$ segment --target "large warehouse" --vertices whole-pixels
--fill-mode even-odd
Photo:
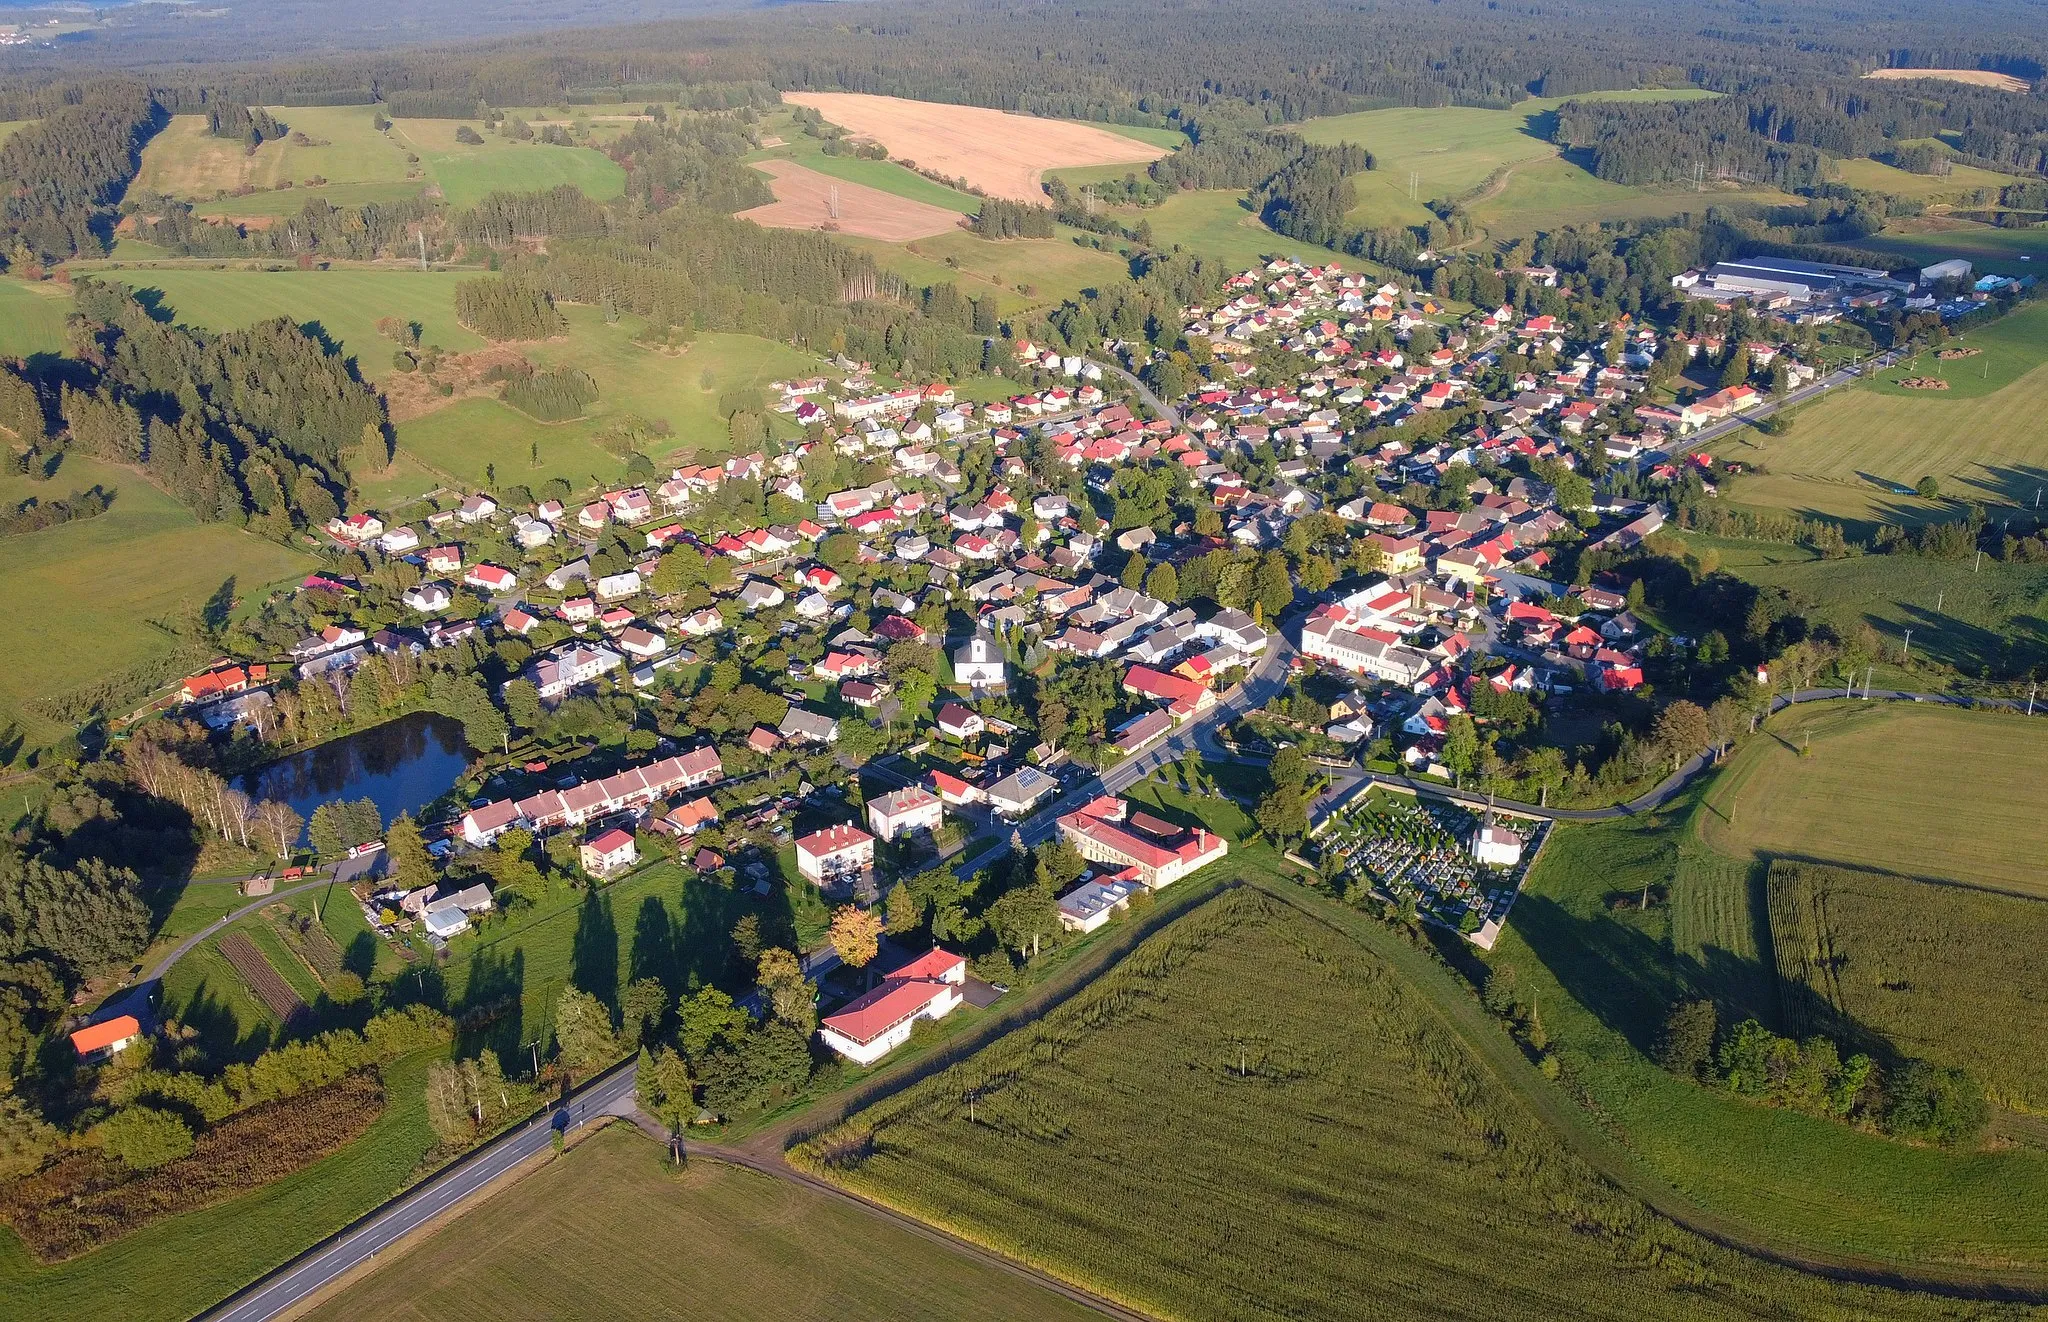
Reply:
[[[1888,271],[1775,257],[1754,257],[1716,264],[1689,288],[1694,297],[1734,298],[1785,297],[1797,302],[1808,302],[1853,288],[1880,288],[1908,293],[1910,284],[1892,279]]]

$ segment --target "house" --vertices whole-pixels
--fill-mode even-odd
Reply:
[[[708,825],[714,825],[721,819],[718,809],[712,798],[707,796],[683,802],[661,820],[669,825],[678,835],[689,835]]]
[[[874,866],[875,838],[851,823],[843,823],[797,839],[795,843],[799,873],[821,889],[853,885],[865,877]]]
[[[428,582],[415,585],[403,593],[401,599],[407,607],[421,614],[436,614],[447,609],[453,599],[447,585],[437,582]]]
[[[620,649],[630,655],[644,659],[657,656],[666,650],[667,644],[663,634],[635,626],[629,626],[620,632],[618,638]]]
[[[267,680],[268,666],[258,663],[252,663],[246,667],[238,665],[226,666],[186,679],[180,690],[180,701],[187,704],[203,702],[246,691],[253,685],[262,684]]]
[[[628,570],[620,573],[602,576],[596,581],[596,595],[603,600],[617,600],[633,596],[641,591],[641,579],[637,570]]]
[[[638,859],[635,837],[623,829],[611,828],[582,843],[579,850],[579,860],[585,872],[593,876],[607,878],[633,866]]]
[[[957,702],[947,702],[940,707],[936,717],[937,728],[943,733],[957,740],[963,740],[981,735],[986,729],[985,721],[979,714]]]
[[[1000,688],[1006,683],[1006,667],[1000,647],[985,628],[977,627],[974,635],[967,644],[955,651],[952,659],[955,682],[975,690]]]
[[[940,799],[943,804],[962,806],[983,801],[986,796],[980,788],[946,772],[935,770],[928,774],[929,787]]]
[[[1061,816],[1058,823],[1061,833],[1085,859],[1133,871],[1136,880],[1155,891],[1226,855],[1228,842],[1199,827],[1189,830],[1132,809],[1124,800],[1103,795],[1074,812]]]
[[[541,698],[552,701],[558,699],[577,687],[592,682],[624,664],[621,656],[605,648],[572,646],[533,662],[526,675],[535,685]]]
[[[937,796],[919,786],[912,785],[869,800],[866,806],[870,829],[879,840],[889,843],[902,835],[920,830],[935,831],[943,821],[943,805]]]
[[[1478,827],[1470,838],[1469,849],[1480,865],[1504,868],[1513,867],[1519,862],[1523,847],[1522,837],[1503,826],[1488,824]]]
[[[80,1029],[70,1035],[70,1041],[78,1056],[85,1060],[101,1060],[118,1053],[134,1043],[141,1035],[141,1025],[134,1015],[119,1015]]]
[[[963,956],[937,948],[887,975],[881,985],[850,1002],[821,1022],[820,1039],[833,1050],[862,1066],[871,1065],[909,1040],[917,1019],[939,1020],[963,1003],[966,964]]]
[[[491,564],[478,564],[470,569],[464,579],[466,585],[493,595],[513,590],[517,585],[517,577],[509,570]]]
[[[420,918],[430,937],[443,941],[470,929],[472,915],[494,909],[494,901],[487,885],[477,884],[458,890],[451,890],[447,887],[422,888],[409,894],[404,902]]]
[[[361,545],[380,539],[385,531],[385,525],[376,515],[366,512],[359,512],[346,518],[331,521],[327,528],[339,539]]]
[[[379,545],[385,554],[395,556],[404,554],[418,548],[421,540],[416,531],[408,526],[403,526],[386,531],[380,538]]]
[[[766,581],[750,579],[740,589],[737,599],[746,610],[753,612],[780,606],[786,599],[786,595],[780,587]]]
[[[706,745],[687,753],[597,780],[579,783],[562,790],[551,790],[519,800],[499,800],[468,810],[461,819],[460,831],[466,842],[480,847],[516,824],[539,831],[579,825],[618,813],[641,809],[680,791],[718,782],[724,774],[716,746]]]
[[[472,525],[489,518],[497,512],[498,506],[494,499],[487,495],[479,493],[466,498],[458,508],[456,514],[457,519],[465,525]]]
[[[1107,922],[1113,914],[1128,909],[1130,896],[1141,888],[1131,881],[1111,879],[1095,879],[1086,882],[1058,900],[1059,921],[1065,930],[1084,934],[1095,930]]]
[[[1203,683],[1175,674],[1169,674],[1141,665],[1133,665],[1126,671],[1122,684],[1123,690],[1162,703],[1176,719],[1182,719],[1208,709],[1216,703],[1215,695]]]
[[[987,787],[985,792],[988,802],[1000,814],[1012,818],[1027,815],[1035,805],[1058,790],[1058,781],[1035,767],[1027,766]]]
[[[777,729],[781,738],[788,741],[827,744],[836,743],[839,734],[837,721],[829,717],[798,706],[792,706]]]

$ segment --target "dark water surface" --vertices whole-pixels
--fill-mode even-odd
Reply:
[[[284,800],[308,820],[316,807],[331,800],[371,798],[387,823],[402,812],[415,814],[454,785],[467,765],[461,723],[440,714],[420,712],[322,744],[277,761],[242,778],[241,789],[255,797]]]

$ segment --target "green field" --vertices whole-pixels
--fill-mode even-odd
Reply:
[[[157,621],[178,624],[232,578],[241,596],[256,597],[269,585],[303,572],[313,561],[253,534],[217,524],[200,524],[184,507],[131,471],[75,455],[66,457],[54,479],[37,485],[14,473],[0,475],[0,503],[63,495],[98,484],[117,493],[112,507],[99,517],[0,540],[0,599],[16,605],[0,615],[0,645],[13,660],[0,675],[0,725],[19,720],[33,748],[60,737],[66,727],[23,708],[30,699],[67,693],[161,659],[180,644]]]
[[[1374,949],[1398,940],[1368,919],[1304,899],[1305,910],[1247,887],[1224,895],[1155,935],[1068,1003],[958,1065],[874,1105],[794,1154],[847,1186],[1158,1316],[1188,1319],[1843,1318],[1942,1316],[1942,1305],[1911,1296],[1830,1285],[1714,1248],[1653,1217],[1581,1165]]]
[[[584,1318],[645,1319],[688,1317],[703,1322],[823,1321],[884,1317],[912,1322],[1030,1322],[1098,1316],[1048,1290],[821,1194],[741,1168],[698,1159],[679,1177],[664,1168],[662,1148],[616,1125],[419,1240],[305,1316],[316,1319],[382,1318],[397,1322],[459,1316],[500,1320]]]
[[[851,156],[827,156],[822,150],[822,140],[798,134],[786,126],[781,134],[788,139],[783,145],[767,148],[748,156],[748,160],[787,159],[826,175],[920,202],[971,215],[980,209],[981,198],[937,183],[901,165],[885,160],[872,160]]]
[[[421,182],[406,183],[351,183],[312,188],[277,189],[222,198],[200,204],[196,209],[201,216],[238,219],[294,216],[316,198],[336,207],[358,207],[374,203],[385,204],[400,202],[419,196],[422,190]]]
[[[65,321],[73,307],[68,291],[53,283],[26,283],[14,280],[0,280],[0,355],[26,358],[41,353],[59,353],[65,346]]]
[[[1733,858],[1787,857],[1848,864],[2037,896],[2048,895],[2048,878],[2041,870],[2038,837],[2014,826],[2038,813],[2041,784],[2048,780],[2048,729],[2016,716],[1915,705],[1846,703],[1801,706],[1778,716],[1717,778],[1699,818],[1701,837],[1718,852]]]
[[[1308,141],[1321,144],[1356,143],[1374,152],[1375,170],[1354,178],[1360,199],[1350,218],[1365,227],[1427,224],[1432,217],[1425,204],[1434,199],[1463,199],[1490,184],[1499,192],[1472,199],[1475,215],[1490,223],[1537,210],[1577,207],[1606,212],[1618,201],[1642,197],[1646,190],[1607,183],[1560,159],[1550,139],[1553,113],[1565,100],[1532,98],[1504,111],[1466,107],[1394,108],[1312,119],[1290,127]],[[1689,100],[1714,95],[1697,89],[1650,90],[1590,94],[1582,100]]]
[[[436,185],[452,207],[470,206],[493,190],[528,191],[569,183],[602,201],[623,192],[624,170],[599,151],[581,147],[551,147],[486,135],[482,146],[466,146],[454,140],[459,121],[401,120],[383,134],[373,127],[379,106],[274,107],[271,112],[288,127],[326,145],[298,146],[286,135],[248,153],[237,143],[208,134],[204,116],[178,116],[146,146],[136,188],[208,204],[222,193],[262,190],[199,208],[209,215],[262,216],[294,213],[312,196],[324,196],[337,205],[394,200]],[[308,188],[316,177],[326,184]]]
[[[1687,534],[1684,541],[1697,552],[1711,548],[1722,570],[1758,585],[1782,588],[1807,605],[1808,617],[1829,624],[1842,638],[1855,638],[1867,624],[1887,641],[1871,679],[1875,686],[1925,690],[1931,683],[1917,662],[1927,658],[1968,675],[2008,674],[2048,660],[2048,566],[1947,560],[1912,555],[1857,556],[1829,560],[1805,548],[1779,543],[1740,541]],[[1906,628],[1913,630],[1908,666],[1899,665]]]
[[[178,115],[145,146],[135,188],[197,201],[245,188],[269,190],[288,182],[299,187],[317,176],[333,184],[402,184],[412,181],[415,192],[425,178],[421,167],[407,163],[405,148],[373,128],[374,106],[272,108],[272,113],[288,128],[330,145],[298,146],[287,137],[271,140],[249,154],[240,143],[208,134],[204,115]]]
[[[1976,356],[1939,363],[1929,354],[1912,366],[1886,369],[1880,381],[1839,390],[1793,414],[1790,432],[1775,438],[1744,430],[1714,447],[1722,456],[1761,462],[1768,471],[1743,478],[1732,493],[1736,501],[1860,522],[1921,521],[1938,513],[1954,517],[1954,506],[1926,502],[1895,488],[1912,488],[1922,476],[1936,476],[1945,497],[2029,505],[2048,476],[2048,431],[2036,423],[2048,401],[2048,304],[2029,305],[1998,322],[1967,335],[1961,345],[1984,350]],[[1904,391],[1889,383],[1908,377],[1936,375],[1953,382],[1947,391]]]
[[[1755,1105],[1668,1075],[1649,1058],[1669,1003],[1687,996],[1723,997],[1723,1016],[1753,1012],[1775,1027],[1775,969],[1768,958],[1763,887],[1737,859],[1703,859],[1693,823],[1714,820],[1695,790],[1657,811],[1607,822],[1556,827],[1488,964],[1514,969],[1524,999],[1537,1005],[1571,1091],[1656,1180],[1670,1184],[1708,1212],[1731,1219],[1766,1241],[1946,1267],[2048,1264],[2048,1250],[2030,1210],[2048,1195],[2048,1153],[2018,1150],[1957,1152],[1914,1146],[1797,1113]],[[1669,902],[1641,912],[1632,903],[1645,883],[1670,887]],[[1908,770],[1888,782],[1928,784],[1936,773]]]
[[[387,316],[418,322],[424,327],[423,341],[454,352],[482,347],[484,340],[456,324],[453,311],[453,287],[474,272],[348,269],[325,271],[265,271],[186,269],[108,270],[103,276],[143,291],[156,290],[176,321],[220,332],[283,315],[302,325],[313,323],[356,359],[363,376],[376,381],[391,372],[394,344],[378,335],[374,324]]]
[[[1953,164],[1947,175],[1929,175],[1913,173],[1867,158],[1848,158],[1835,161],[1836,178],[1852,187],[1927,202],[1968,200],[1968,196],[1978,190],[1989,190],[1993,202],[2000,188],[2015,181],[2015,176],[1959,163]]]
[[[1277,235],[1243,205],[1243,193],[1226,190],[1196,190],[1179,193],[1154,208],[1115,208],[1110,212],[1130,226],[1149,221],[1157,243],[1170,248],[1178,246],[1236,267],[1250,267],[1275,254],[1295,255],[1309,262],[1335,261],[1350,269],[1364,269],[1368,264],[1361,259]]]
[[[1176,150],[1188,144],[1189,140],[1186,134],[1177,129],[1169,128],[1120,124],[1101,121],[1077,121],[1148,145]]]
[[[1957,256],[1971,260],[1979,271],[2018,276],[2040,272],[2040,263],[2048,260],[2048,226],[2040,225],[2011,229],[1958,220],[1935,221],[1931,218],[1915,222],[1912,230],[1887,232],[1857,240],[1858,248],[1895,254],[1901,265],[1924,266]]]
[[[1925,883],[1880,873],[1780,863],[1770,873],[1770,917],[1778,970],[1802,1013],[1801,1031],[1820,1030],[1861,1045],[1875,1037],[1878,1049],[1968,1069],[1995,1100],[2038,1115],[2048,1108],[2048,1057],[2040,1051],[2041,990],[2048,985],[2048,905],[2031,900]]]
[[[179,1322],[198,1314],[328,1234],[338,1230],[400,1190],[435,1141],[426,1120],[422,1085],[426,1059],[413,1056],[385,1070],[389,1100],[384,1114],[351,1146],[259,1191],[212,1208],[161,1220],[94,1252],[51,1267],[37,1267],[11,1231],[0,1227],[0,1293],[10,1317],[55,1319],[120,1318],[125,1322]]]

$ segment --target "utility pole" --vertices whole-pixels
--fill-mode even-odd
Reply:
[[[1973,574],[1980,572],[1983,555],[1981,548],[1977,551],[1973,569]]]
[[[2030,683],[2029,696],[2025,715],[2032,716],[2035,694],[2038,687],[2038,682]]]
[[[424,232],[422,228],[417,233],[421,270],[425,272],[429,270],[424,240]]]
[[[529,1044],[532,1052],[533,1068],[533,1077],[537,1080],[539,1071],[538,1058],[538,1041],[537,1039]]]
[[[1901,664],[1906,662],[1909,651],[1912,631],[1909,627],[1905,632],[1904,640],[1902,645]]]
[[[1870,681],[1875,666],[1867,665],[1863,696],[1863,700],[1869,700],[1870,694]]]
[[[1937,614],[1941,613],[1945,599],[1945,590],[1938,591],[1937,604]]]

